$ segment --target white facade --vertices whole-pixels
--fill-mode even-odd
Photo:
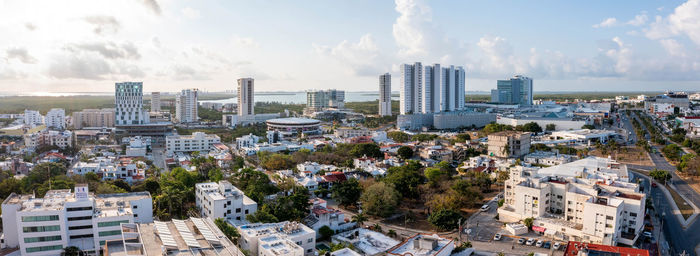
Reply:
[[[422,97],[423,85],[423,71],[422,65],[419,61],[414,64],[405,64],[401,65],[400,90],[400,113],[402,115],[421,112],[423,108],[422,105],[423,101]]]
[[[38,112],[40,111],[30,110],[25,110],[24,113],[24,123],[25,125],[34,126],[42,125],[44,122],[44,117]]]
[[[191,135],[171,135],[166,137],[166,149],[169,153],[178,152],[209,151],[213,144],[220,143],[220,138],[216,135],[212,134],[208,134],[201,132],[195,132]]]
[[[4,230],[4,245],[10,248],[19,248],[21,255],[59,255],[64,247],[75,246],[87,252],[98,252],[101,245],[105,240],[122,239],[120,223],[145,223],[152,222],[152,201],[149,192],[96,195],[89,193],[87,185],[77,184],[74,193],[67,189],[63,190],[49,190],[43,198],[36,198],[32,195],[23,195],[11,194],[2,204],[2,218]]]
[[[255,104],[254,97],[254,78],[239,78],[238,81],[238,115],[241,116],[254,115],[254,108]]]
[[[443,88],[442,75],[441,76],[442,69],[439,64],[434,64],[434,66],[425,66],[425,74],[424,78],[425,82],[422,93],[422,113],[432,113],[441,111],[441,104],[443,101],[443,97],[445,92],[445,88]]]
[[[56,146],[63,149],[69,147],[73,146],[73,132],[66,130],[62,131],[48,130],[44,130],[24,135],[25,146],[29,148],[36,148],[40,146]]]
[[[190,123],[199,121],[198,112],[198,89],[187,89],[181,91],[180,94],[176,95],[176,121],[182,123]]]
[[[379,76],[379,109],[378,114],[381,116],[392,116],[391,99],[391,75],[388,73]]]
[[[237,149],[239,149],[249,147],[253,147],[260,141],[260,137],[252,134],[248,134],[250,135],[245,135],[238,138],[236,138],[236,143]]]
[[[143,82],[124,82],[122,83],[115,83],[115,125],[130,125],[149,124],[149,116],[143,109]]]
[[[63,129],[66,127],[65,124],[65,110],[60,108],[54,108],[49,111],[48,111],[46,116],[45,117],[45,125],[48,127],[58,129]]]
[[[531,140],[531,134],[528,132],[506,131],[488,134],[488,155],[493,156],[507,158],[513,157],[518,158],[528,153],[530,148]]]
[[[152,92],[151,95],[151,112],[160,112],[161,110],[161,97],[160,92]]]
[[[312,229],[302,224],[295,222],[290,222],[287,221],[278,223],[259,223],[236,226],[241,236],[239,240],[239,245],[242,250],[247,250],[254,256],[271,255],[266,253],[266,250],[261,250],[262,245],[273,239],[267,237],[275,236],[280,240],[285,240],[303,248],[303,256],[311,256],[315,255],[316,236],[316,232]],[[299,249],[293,249],[291,255],[296,255]],[[296,248],[292,246],[291,248]]]
[[[257,210],[257,203],[248,197],[240,190],[227,181],[220,181],[217,183],[212,182],[204,183],[197,183],[195,187],[196,206],[200,209],[201,216],[209,217],[213,219],[222,218],[228,221],[236,223],[241,223],[245,222],[245,215],[252,214]]]
[[[541,169],[531,168],[511,168],[510,179],[505,182],[504,206],[498,210],[501,221],[511,222],[530,217],[534,218],[535,229],[560,239],[611,245],[622,243],[630,245],[642,231],[645,211],[645,194],[639,192],[639,184],[630,181],[629,173],[626,166],[610,159],[604,158],[591,157],[556,166]]]

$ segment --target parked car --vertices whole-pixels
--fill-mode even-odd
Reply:
[[[544,243],[542,247],[545,249],[550,249],[551,245],[551,242],[548,241]]]
[[[485,212],[489,210],[490,208],[491,207],[487,204],[484,204],[480,209],[480,211]]]
[[[657,186],[657,184],[655,182],[650,185],[654,188],[658,187]]]
[[[519,238],[517,241],[518,244],[523,245],[525,243],[525,239],[523,238]]]
[[[503,236],[499,233],[498,233],[494,235],[494,240],[496,241],[500,241],[502,237]]]
[[[542,240],[538,240],[535,245],[537,247],[542,247],[543,245],[543,241]]]
[[[642,233],[643,235],[644,236],[651,239],[653,237],[652,233],[648,231],[645,231]]]
[[[555,250],[559,250],[561,246],[562,245],[558,242],[555,242],[553,246],[554,251]]]
[[[536,241],[532,238],[529,238],[526,243],[526,245],[529,245],[530,246],[534,244],[535,242]]]

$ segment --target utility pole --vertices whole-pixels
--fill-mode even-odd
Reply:
[[[50,165],[47,164],[48,179],[49,185],[49,190],[51,190],[51,178]]]
[[[462,225],[462,221],[461,223],[462,218],[460,218],[458,224],[459,224],[458,227],[458,240],[461,241]]]

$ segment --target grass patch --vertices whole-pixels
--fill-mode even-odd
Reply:
[[[694,212],[694,211],[693,207],[682,198],[680,194],[679,194],[668,186],[666,186],[666,187],[670,193],[674,201],[684,218],[684,219],[688,219]]]

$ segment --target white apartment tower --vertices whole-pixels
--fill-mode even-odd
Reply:
[[[121,83],[115,83],[115,125],[140,125],[149,123],[149,117],[143,108],[143,82],[123,82]]]
[[[60,108],[54,108],[49,111],[45,117],[45,123],[47,127],[51,128],[60,129],[64,129],[65,127],[65,110]]]
[[[401,65],[400,90],[400,115],[417,113],[422,111],[422,104],[423,78],[422,65],[419,61],[413,64],[405,64]]]
[[[176,120],[181,123],[188,123],[195,122],[199,120],[198,115],[198,89],[185,89],[187,90],[182,90],[180,94],[176,95]]]
[[[442,82],[440,95],[441,103],[440,111],[453,111],[464,108],[465,100],[465,70],[461,67],[450,66],[442,69]]]
[[[434,66],[425,66],[425,77],[424,75],[425,84],[423,87],[423,94],[422,113],[430,113],[439,112],[442,110],[441,106],[444,101],[442,96],[445,91],[443,87],[440,64],[434,64]]]
[[[379,116],[392,116],[391,109],[391,75],[388,73],[379,76]]]
[[[254,115],[254,104],[255,106],[254,97],[254,78],[239,78],[238,81],[238,115],[241,116]]]
[[[30,110],[25,110],[24,113],[24,124],[27,125],[31,126],[42,125],[44,122],[44,117],[38,112],[40,111]]]
[[[151,95],[151,112],[160,112],[161,110],[161,101],[160,92],[152,92]]]

